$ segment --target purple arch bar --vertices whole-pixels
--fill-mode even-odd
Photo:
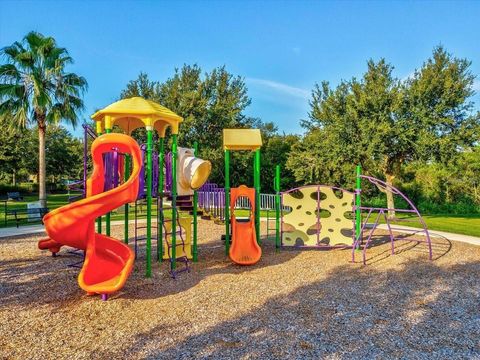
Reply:
[[[395,240],[403,240],[394,237],[393,230],[406,230],[410,231],[410,229],[405,229],[393,227],[387,215],[389,210],[393,210],[399,212],[415,214],[418,218],[423,228],[415,233],[420,233],[424,232],[426,237],[426,241],[429,251],[429,259],[432,260],[432,248],[430,235],[425,222],[417,208],[409,198],[397,188],[387,184],[383,181],[370,176],[361,175],[361,178],[367,180],[375,186],[390,190],[394,194],[399,196],[405,200],[411,209],[393,209],[385,208],[363,207],[358,208],[363,212],[366,211],[367,215],[364,222],[362,224],[360,235],[356,239],[352,247],[352,261],[355,262],[355,251],[363,242],[363,234],[371,214],[375,212],[377,213],[374,224],[370,231],[362,251],[362,256],[363,264],[366,264],[366,252],[372,240],[372,236],[379,224],[381,217],[385,219],[389,233],[391,244],[391,250],[392,256],[395,252],[394,243]],[[418,242],[423,242],[421,241],[415,240]]]

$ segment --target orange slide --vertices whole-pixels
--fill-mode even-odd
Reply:
[[[261,249],[257,242],[256,236],[254,215],[255,211],[255,189],[246,187],[245,185],[241,185],[240,187],[231,189],[231,199],[230,203],[232,231],[232,241],[229,253],[230,259],[234,262],[240,265],[252,265],[256,263],[260,260],[262,253]],[[249,221],[246,222],[236,219],[234,211],[236,201],[240,196],[249,198],[251,209]]]
[[[95,219],[117,208],[123,204],[134,201],[137,197],[139,184],[139,176],[141,164],[141,151],[135,140],[128,135],[111,133],[100,136],[92,143],[93,173],[87,183],[87,197],[81,200],[56,209],[48,213],[43,219],[49,239],[39,241],[38,247],[43,250],[49,249],[54,254],[60,250],[61,246],[65,245],[86,251],[84,263],[78,278],[79,286],[89,294],[102,294],[102,298],[106,299],[109,294],[119,290],[123,287],[132,269],[134,258],[134,253],[127,245],[111,237],[95,233]],[[102,155],[112,151],[112,149],[131,155],[133,166],[131,176],[126,182],[111,190],[104,192],[104,168]]]

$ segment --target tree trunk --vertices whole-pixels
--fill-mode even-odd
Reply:
[[[38,178],[39,192],[39,199],[41,207],[47,207],[46,181],[46,162],[45,145],[46,125],[44,120],[38,122],[39,140],[39,174]]]
[[[17,184],[16,173],[16,169],[14,169],[12,175],[12,180],[13,186],[16,186]]]
[[[388,218],[390,219],[394,219],[396,214],[395,215],[395,211],[394,196],[392,192],[388,187],[386,190],[387,203],[388,213]],[[389,173],[385,173],[386,179],[386,184],[390,186],[393,186],[393,181],[395,177],[394,175]]]

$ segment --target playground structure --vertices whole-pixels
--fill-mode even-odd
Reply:
[[[225,211],[225,251],[232,261],[240,265],[253,265],[259,261],[262,253],[259,243],[260,235],[260,208],[256,205],[260,203],[260,149],[262,145],[262,140],[260,130],[256,129],[223,129],[223,143],[225,158],[225,201],[223,202]],[[254,151],[254,188],[249,188],[243,185],[237,188],[230,188],[230,151]],[[235,205],[237,200],[242,197],[247,198],[250,204],[250,215],[246,221],[238,219],[235,214]],[[232,230],[230,234],[230,222]]]
[[[49,238],[39,241],[39,248],[49,250],[55,255],[64,244],[86,252],[79,278],[80,287],[90,294],[101,294],[103,299],[123,286],[129,274],[138,251],[137,241],[146,240],[146,277],[152,275],[152,239],[157,238],[157,262],[168,258],[172,277],[183,271],[190,271],[189,260],[198,261],[197,238],[197,216],[199,212],[225,224],[225,252],[235,264],[252,265],[258,262],[262,256],[260,226],[260,210],[267,209],[267,237],[269,231],[270,211],[275,212],[275,248],[352,248],[352,262],[357,251],[361,251],[364,265],[368,248],[374,244],[373,234],[383,220],[386,224],[391,245],[391,253],[395,254],[395,242],[404,238],[394,236],[394,230],[398,230],[387,215],[391,210],[416,216],[421,223],[431,259],[432,251],[429,233],[424,221],[414,204],[399,190],[373,177],[362,175],[358,165],[356,186],[353,191],[326,185],[308,185],[281,192],[280,166],[276,167],[274,183],[275,194],[261,194],[260,179],[262,137],[259,129],[223,129],[223,144],[225,159],[225,188],[206,182],[211,170],[210,162],[197,158],[197,144],[191,149],[178,147],[177,138],[181,117],[156,103],[140,98],[120,100],[91,116],[96,122],[97,135],[85,125],[84,188],[83,199],[57,209],[46,216],[44,220]],[[249,188],[244,185],[230,189],[230,155],[232,151],[249,151],[254,153],[254,188]],[[409,209],[392,209],[361,206],[362,179],[384,191],[390,191],[408,203]],[[124,205],[124,244],[110,237],[111,223],[110,212]],[[135,221],[134,252],[129,248],[129,205],[135,201]],[[147,143],[139,146],[129,135],[139,127],[146,127]],[[87,181],[88,138],[95,138],[92,145],[93,173]],[[138,211],[139,201],[146,200],[146,225],[140,224]],[[171,130],[172,150],[165,154],[165,137],[167,127]],[[234,210],[239,208],[250,210],[247,218],[238,217]],[[112,134],[114,125],[128,134]],[[146,236],[142,239],[139,234],[140,229],[146,229]],[[102,234],[102,216],[105,220],[105,235]],[[154,130],[158,135],[158,144],[154,145]],[[172,211],[170,220],[164,215],[167,210]],[[177,262],[182,262],[185,266],[178,271]],[[188,216],[180,216],[181,211],[188,211]],[[97,222],[97,232],[93,231],[95,218]],[[376,214],[374,224],[368,221]],[[154,198],[156,202],[156,214],[153,208]]]
[[[401,236],[395,236],[395,231],[412,231],[397,225],[403,221],[418,221],[421,228],[415,233],[425,236],[425,242],[428,248],[429,259],[432,260],[432,246],[429,231],[420,213],[411,200],[398,189],[374,177],[362,175],[360,166],[357,166],[356,181],[356,186],[353,191],[326,185],[311,185],[280,191],[280,167],[277,166],[274,184],[275,194],[258,194],[256,212],[261,208],[267,210],[267,238],[269,234],[269,223],[272,219],[268,215],[271,210],[275,214],[274,218],[275,242],[277,249],[286,248],[317,248],[321,249],[346,248],[352,248],[352,259],[354,263],[356,253],[361,251],[363,264],[367,263],[367,251],[374,243],[374,235],[383,222],[391,244],[391,255],[395,254],[395,241],[413,241]],[[219,220],[228,220],[228,208],[224,206],[226,202],[227,187],[222,188],[215,184],[207,183],[199,190],[199,208],[205,213],[210,215]],[[401,208],[391,209],[387,208],[362,206],[362,180],[366,181],[384,192],[388,190],[405,201],[409,208]],[[401,214],[412,216],[414,220],[401,218],[390,219],[388,214],[391,210]],[[241,205],[238,200],[236,206],[242,208],[249,208]],[[272,210],[272,196],[274,200],[274,206]]]
[[[137,251],[138,230],[146,228],[146,276],[150,277],[152,273],[152,230],[154,225],[152,207],[153,199],[156,195],[157,207],[156,221],[157,259],[160,263],[166,257],[170,262],[170,271],[173,277],[180,271],[189,271],[189,257],[197,262],[197,203],[196,188],[201,186],[207,180],[211,170],[211,163],[195,157],[195,149],[177,148],[177,136],[182,118],[159,104],[137,97],[117,101],[91,116],[96,123],[97,135],[85,125],[84,166],[84,181],[83,194],[85,198],[60,208],[47,217],[45,225],[50,238],[39,241],[39,248],[49,250],[55,255],[62,245],[69,245],[81,250],[86,249],[85,259],[79,279],[80,286],[89,293],[100,293],[105,300],[109,293],[119,290],[123,285],[131,269],[134,257],[128,245],[129,237],[129,203],[144,197],[146,201],[146,226],[140,225],[135,215],[135,256]],[[106,261],[91,261],[90,252],[99,253],[115,252],[113,247],[118,250],[117,255],[124,260],[121,281],[113,277],[111,269],[116,266],[105,266]],[[125,245],[115,240],[109,241],[111,227],[110,212],[124,204],[124,219]],[[91,197],[103,191],[100,204],[84,208],[87,216],[70,219],[65,223],[62,216],[56,216],[96,199]],[[126,135],[112,134],[114,125],[129,135],[137,128],[146,127],[147,143],[143,148],[143,152],[133,139]],[[97,232],[92,235],[93,225],[88,227],[88,234],[80,231],[77,239],[70,241],[61,239],[66,228],[87,228],[84,224],[97,217]],[[92,178],[87,181],[87,167],[88,141],[89,137],[96,138],[92,145],[92,156],[94,167]],[[169,159],[165,162],[165,138],[167,128],[171,129],[172,151]],[[103,279],[102,286],[90,287],[85,285],[83,273],[88,273],[88,280],[98,275]],[[193,219],[193,232],[191,216],[180,218],[179,209],[186,208],[192,211]],[[158,150],[154,156],[153,146],[154,130],[158,135]],[[178,187],[182,196],[188,198],[188,205],[184,202],[177,205]],[[126,139],[137,146],[134,150],[124,151]],[[96,151],[96,143],[108,143],[108,149],[104,146],[100,155]],[[128,196],[113,198],[121,191],[128,185]],[[102,215],[105,215],[105,235],[101,235],[102,231]],[[170,220],[164,216],[165,209],[172,211]],[[185,264],[183,269],[177,271],[177,261]],[[164,198],[170,201],[169,205]]]

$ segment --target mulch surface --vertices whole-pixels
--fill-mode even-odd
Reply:
[[[379,233],[374,246],[369,250],[367,266],[351,262],[351,250],[311,251],[287,250],[276,252],[272,239],[263,241],[263,256],[259,263],[250,267],[241,267],[231,263],[225,255],[220,237],[224,228],[209,221],[201,221],[199,225],[200,262],[193,264],[191,273],[181,273],[175,281],[169,276],[167,263],[154,264],[152,278],[145,278],[145,247],[141,244],[135,267],[123,290],[103,303],[98,296],[87,296],[77,285],[78,269],[66,266],[80,259],[64,249],[56,259],[37,249],[37,242],[42,236],[19,237],[0,240],[0,359],[240,359],[319,358],[333,359],[398,358],[480,358],[480,247],[434,238],[434,261],[428,261],[428,250],[425,244],[415,242],[413,237],[396,243],[397,254],[392,256],[384,234]],[[122,238],[123,226],[113,228],[112,235]]]

